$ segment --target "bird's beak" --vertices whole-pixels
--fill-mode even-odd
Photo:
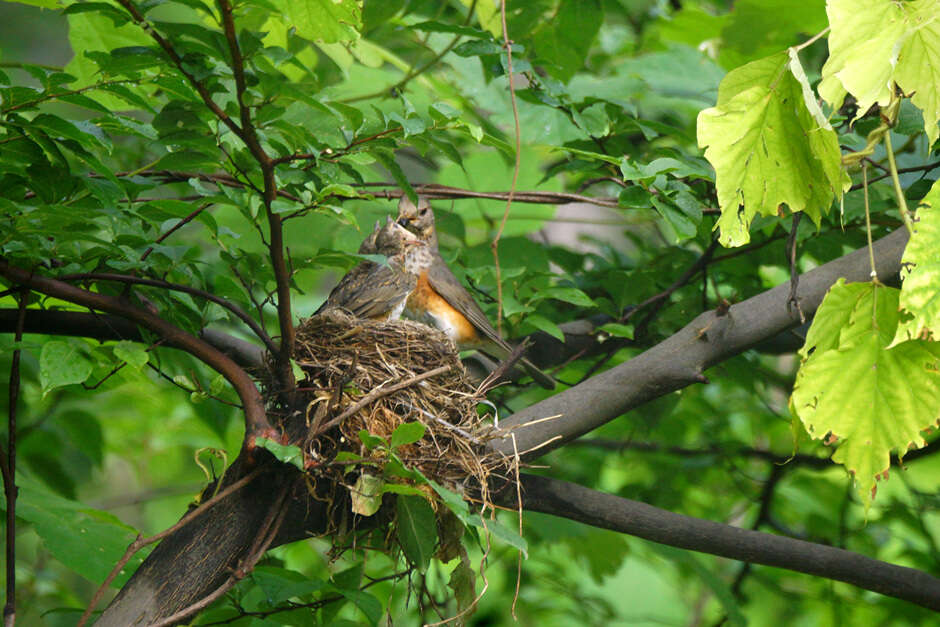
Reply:
[[[406,227],[409,225],[410,221],[408,218],[404,217],[398,219],[398,224],[402,226],[402,227]]]

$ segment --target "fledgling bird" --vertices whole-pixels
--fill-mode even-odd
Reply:
[[[430,324],[445,332],[460,349],[476,349],[498,360],[505,360],[514,349],[501,338],[475,300],[459,282],[439,253],[434,215],[427,199],[419,195],[417,205],[403,195],[399,204],[398,222],[427,245],[432,258],[427,270],[418,274],[416,286],[407,300],[405,313],[410,317]],[[547,389],[554,389],[555,381],[540,370],[531,362],[523,357],[518,362],[538,384]]]
[[[365,260],[349,271],[333,289],[327,299],[314,314],[319,314],[332,309],[342,309],[357,317],[378,320],[397,320],[401,315],[408,297],[415,288],[422,265],[430,265],[430,252],[427,245],[389,217],[382,228],[377,222],[374,230],[363,242],[359,250],[359,254],[381,254],[387,256],[387,265]]]

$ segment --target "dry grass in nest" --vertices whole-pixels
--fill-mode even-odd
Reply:
[[[297,328],[295,360],[306,376],[298,385],[305,401],[307,433],[302,449],[315,474],[343,483],[348,466],[334,461],[339,452],[346,451],[362,457],[379,469],[388,461],[387,451],[367,448],[358,435],[363,430],[388,442],[394,430],[403,423],[418,422],[425,426],[424,436],[416,442],[397,447],[395,453],[405,466],[455,491],[479,490],[485,495],[487,480],[493,472],[508,477],[511,460],[485,446],[493,434],[489,415],[479,415],[477,405],[484,398],[470,380],[450,340],[442,332],[419,323],[405,320],[384,322],[361,319],[333,311],[307,319]]]

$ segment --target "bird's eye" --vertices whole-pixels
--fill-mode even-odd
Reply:
[[[423,207],[419,212],[421,216],[426,216],[429,210],[427,207]]]

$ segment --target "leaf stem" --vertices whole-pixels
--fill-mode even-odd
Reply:
[[[884,134],[884,141],[888,159],[891,176],[898,202],[899,210],[905,225],[909,233],[913,235],[913,228],[905,197],[899,181],[898,173],[891,141],[890,130]]]

